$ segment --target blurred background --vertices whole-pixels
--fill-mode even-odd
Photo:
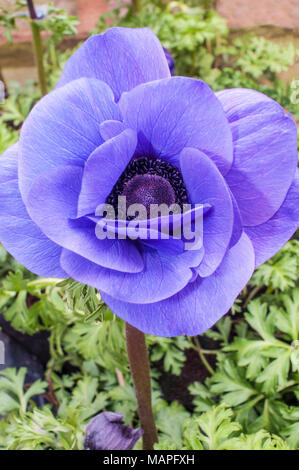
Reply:
[[[291,44],[299,50],[299,2],[295,0],[246,0],[205,0],[174,2],[167,0],[155,1],[133,2],[133,11],[139,4],[140,13],[135,16],[135,25],[149,25],[155,30],[175,56],[178,51],[187,52],[195,52],[198,56],[200,47],[205,40],[213,42],[215,35],[223,35],[230,40],[236,37],[242,37],[248,33],[268,39],[279,45],[286,46],[285,52],[281,61],[281,69],[285,68],[285,63],[290,50],[287,46]],[[103,28],[102,20],[110,25],[116,20],[122,19],[123,23],[132,23],[133,16],[130,12],[131,0],[54,0],[52,4],[59,9],[64,9],[68,15],[72,15],[78,18],[77,32],[75,36],[66,36],[59,47],[63,50],[86,38],[93,31],[100,32]],[[0,63],[1,71],[5,81],[16,80],[23,83],[29,78],[36,78],[31,43],[31,35],[28,22],[19,18],[16,22],[16,30],[12,31],[13,45],[7,47],[4,27],[0,28]],[[289,69],[278,72],[280,77],[287,82],[299,75],[299,56],[293,61],[291,56],[288,61]],[[206,28],[202,23],[203,16],[199,9],[213,9],[216,13],[212,21],[206,21]],[[12,0],[0,0],[0,6],[9,12],[14,12],[17,1]],[[35,0],[35,6],[45,6],[45,0]],[[180,24],[172,25],[169,15]],[[224,24],[228,27],[230,31],[225,31]],[[221,24],[219,18],[224,19]]]

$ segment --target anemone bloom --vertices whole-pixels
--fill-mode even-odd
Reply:
[[[64,278],[69,277],[99,289],[103,299],[114,313],[143,332],[164,336],[199,334],[210,327],[227,312],[257,266],[264,262],[283,246],[297,228],[299,216],[298,202],[297,137],[296,125],[279,104],[255,91],[244,89],[225,90],[215,94],[203,81],[181,77],[171,77],[163,49],[155,35],[148,29],[132,29],[112,28],[104,34],[91,37],[68,60],[55,90],[39,101],[24,122],[18,143],[7,150],[0,158],[0,240],[8,251],[21,263],[38,275]],[[100,239],[96,236],[96,207],[125,193],[132,203],[156,202],[201,204],[208,209],[203,214],[203,246],[195,250],[185,250],[180,240]]]
[[[125,426],[123,422],[123,416],[121,413],[107,412],[102,412],[94,417],[88,424],[86,428],[86,433],[84,437],[84,446],[85,450],[131,450],[135,445],[144,432],[140,429],[134,429],[128,426]]]

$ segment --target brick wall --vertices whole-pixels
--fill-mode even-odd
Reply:
[[[298,49],[299,45],[299,0],[218,0],[217,5],[218,12],[227,19],[228,24],[231,28],[254,27],[254,30],[265,29],[257,26],[271,24],[277,27],[295,29],[287,33],[284,29],[276,28],[270,28],[271,31],[266,31],[266,36],[279,42],[291,40]],[[8,48],[0,30],[0,67],[4,78],[7,83],[13,79],[24,83],[28,78],[35,78],[36,74],[30,41],[31,35],[26,21],[18,20],[19,31],[14,36],[14,46]],[[71,14],[78,15],[80,22],[78,28],[79,38],[85,38],[94,27],[99,16],[109,8],[106,0],[52,0],[56,6],[66,9]],[[299,64],[295,64],[288,72],[286,77],[281,77],[288,81],[299,75]],[[0,0],[0,5],[8,8],[14,4],[16,0]],[[35,0],[35,5],[44,4],[49,0]],[[73,40],[69,40],[65,47],[74,47]],[[124,5],[131,0],[123,0]],[[267,36],[272,31],[274,37]],[[112,5],[115,0],[109,0]]]
[[[228,20],[228,25],[233,28],[248,27],[271,24],[276,26],[299,29],[299,0],[218,0],[217,5],[217,9],[220,14]],[[106,0],[54,0],[54,4],[58,7],[64,8],[72,14],[79,16],[80,24],[78,28],[79,34],[83,36],[93,29],[99,16],[108,9],[108,4]],[[23,41],[30,37],[27,23],[23,20],[19,20],[20,31],[14,35],[17,41]],[[14,0],[0,0],[0,6],[4,6],[8,8],[14,4]],[[45,4],[47,0],[35,0],[35,5]],[[123,0],[125,4],[129,0]]]
[[[248,27],[271,24],[276,26],[299,29],[299,0],[218,0],[217,5],[217,9],[220,14],[228,20],[228,25],[233,28]]]
[[[106,0],[51,0],[57,7],[65,9],[71,14],[79,16],[80,23],[77,28],[80,35],[85,36],[94,28],[97,20],[103,12],[107,11],[108,5]],[[28,23],[24,20],[17,20],[18,24],[18,32],[14,33],[14,40],[20,42],[28,40],[30,37],[30,32],[28,27]],[[0,6],[9,9],[15,2],[14,0],[0,0]],[[48,0],[35,0],[34,3],[37,6],[46,4]],[[4,39],[0,37],[0,43],[4,43]],[[0,36],[2,32],[0,27]]]

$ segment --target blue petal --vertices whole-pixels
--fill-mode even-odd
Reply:
[[[227,249],[231,238],[233,225],[233,206],[228,187],[224,179],[212,161],[203,153],[191,148],[185,148],[180,155],[181,170],[191,202],[195,204],[209,204],[213,207],[203,219],[203,243],[205,251],[205,255],[203,261],[196,271],[203,277],[208,276],[214,272],[221,262]]]
[[[163,49],[158,39],[150,29],[146,28],[139,29],[123,28],[116,27],[108,30],[102,35],[96,35],[89,38],[71,57],[67,62],[57,86],[62,86],[71,81],[83,77],[90,77],[99,79],[107,83],[113,91],[116,100],[118,100],[124,91],[128,91],[140,84],[170,76],[168,65]]]
[[[244,225],[249,226],[259,225],[270,219],[277,211],[283,202],[293,180],[298,162],[297,141],[297,129],[295,123],[290,116],[286,114],[281,106],[269,98],[260,93],[250,90],[235,89],[216,93],[223,106],[230,124],[234,143],[234,162],[232,168],[225,177],[236,199]]]
[[[234,221],[233,225],[232,236],[230,242],[230,248],[236,244],[240,238],[243,232],[243,224],[239,208],[236,201],[234,196],[230,190],[230,194],[232,201],[233,205],[234,217]]]
[[[100,133],[102,137],[105,141],[117,136],[118,135],[122,132],[126,130],[126,127],[124,123],[120,121],[112,120],[108,120],[101,123],[100,128]]]
[[[185,252],[181,255],[175,256],[168,256],[153,249],[149,248],[143,247],[144,271],[135,274],[123,273],[112,270],[105,269],[67,250],[63,250],[61,258],[61,264],[68,274],[77,281],[87,284],[100,290],[120,300],[139,304],[156,302],[163,299],[170,297],[184,288],[192,278],[192,272],[191,265],[195,265],[199,263],[202,256],[200,250],[197,252]]]
[[[102,231],[108,232],[116,237],[122,239],[127,238],[134,240],[168,254],[180,254],[191,247],[185,244],[192,244],[192,251],[202,247],[202,232],[195,234],[196,228],[202,229],[201,222],[204,216],[208,213],[212,206],[209,204],[199,204],[184,211],[170,215],[164,215],[153,218],[133,221],[108,219],[90,215],[89,214],[88,219],[96,223],[98,228]],[[200,222],[195,226],[195,221]]]
[[[100,240],[96,237],[95,224],[91,221],[84,218],[74,220],[77,214],[77,203],[81,185],[83,169],[77,167],[65,166],[67,167],[58,167],[39,177],[33,185],[28,197],[27,206],[30,215],[35,222],[48,237],[56,243],[85,257],[92,261],[108,268],[134,273],[143,270],[143,260],[138,250],[131,241],[106,239]]]
[[[256,262],[256,266],[263,264],[266,260],[270,258],[288,241],[299,226],[299,171],[297,170],[295,178],[281,207],[273,217],[263,224],[253,227],[245,227],[245,231],[251,240],[255,251]]]
[[[192,147],[202,151],[211,158],[224,175],[229,169],[233,161],[232,138],[230,128],[221,105],[213,92],[204,82],[190,78],[178,77],[161,80],[141,85],[129,92],[122,95],[119,104],[126,126],[135,129],[138,133],[139,146],[137,148],[137,154],[148,155],[155,152],[155,156],[162,158],[179,167],[179,153],[186,147]]]
[[[163,301],[144,305],[138,305],[126,302],[121,302],[101,291],[101,297],[113,312],[127,322],[145,333],[169,337],[184,334],[192,336],[202,333],[213,326],[231,307],[235,299],[247,283],[252,275],[254,268],[254,253],[252,244],[244,232],[237,244],[229,250],[220,266],[213,275],[203,279],[198,278],[179,293]]]
[[[30,218],[22,200],[19,190],[17,177],[18,143],[8,148],[0,158],[0,241],[9,253],[28,269],[36,274],[41,276],[62,278],[68,277],[60,265],[61,248],[47,238],[33,222]]]
[[[25,204],[33,181],[40,175],[57,166],[72,165],[83,167],[90,154],[103,142],[99,129],[101,122],[110,119],[118,119],[119,115],[117,106],[114,102],[112,92],[106,84],[94,79],[82,79],[73,82],[57,90],[50,93],[38,102],[25,121],[21,130],[20,141],[19,181],[21,193]]]
[[[137,137],[135,131],[128,129],[117,136],[107,141],[95,150],[88,159],[85,165],[83,174],[82,185],[78,203],[78,217],[89,214],[95,214],[97,208],[99,204],[105,203],[106,199],[133,156],[137,143]]]

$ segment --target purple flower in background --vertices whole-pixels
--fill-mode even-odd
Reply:
[[[40,100],[26,119],[21,131],[19,142],[8,149],[0,158],[0,240],[8,251],[30,270],[42,276],[69,277],[99,289],[102,297],[113,312],[141,331],[162,336],[195,335],[209,328],[228,311],[239,293],[249,280],[255,267],[263,263],[280,249],[297,229],[299,217],[299,185],[296,125],[279,104],[260,93],[246,89],[234,89],[214,93],[203,81],[181,77],[171,77],[163,49],[155,35],[148,29],[112,28],[104,34],[90,37],[68,61],[56,89]],[[96,237],[97,206],[108,202],[114,205],[117,198],[125,194],[130,203],[179,203],[202,204],[205,208],[203,215],[203,247],[187,251],[183,242],[173,237],[168,240],[113,239]],[[178,218],[177,223],[184,226],[185,220]]]
[[[123,424],[123,416],[121,413],[107,412],[102,412],[93,418],[86,427],[86,433],[84,439],[84,446],[85,450],[131,450],[135,445],[144,432],[140,429],[134,429]]]
[[[170,72],[171,75],[173,76],[175,72],[175,62],[173,57],[169,51],[165,48],[163,48],[167,61]]]

